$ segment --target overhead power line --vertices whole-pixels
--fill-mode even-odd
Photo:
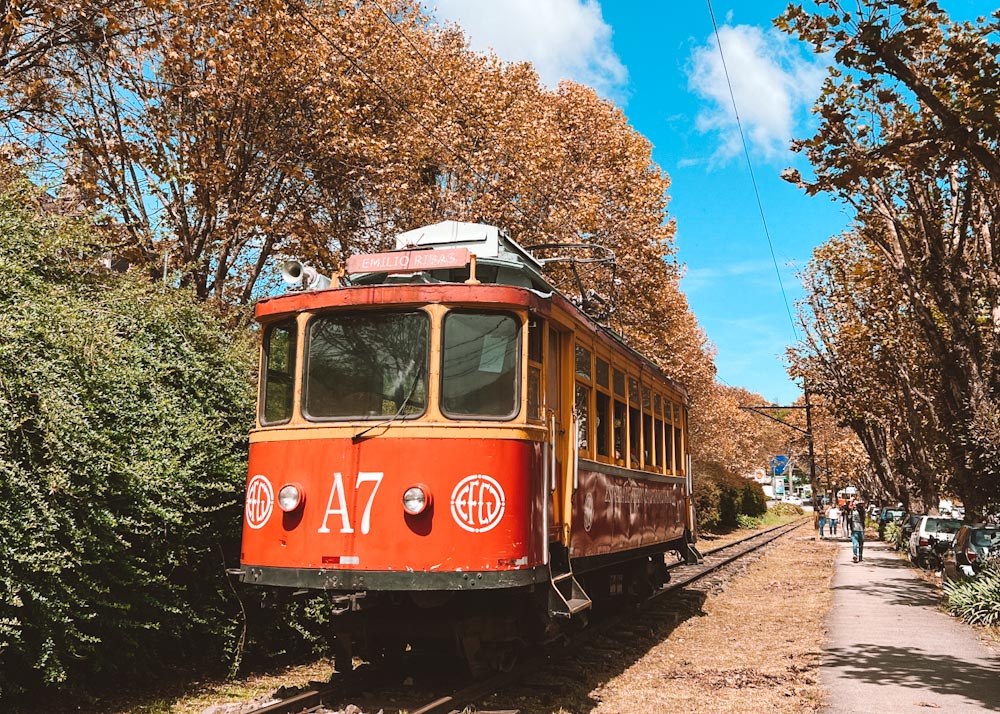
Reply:
[[[798,341],[798,333],[781,276],[760,195],[753,168],[747,141],[743,130],[731,81],[711,0],[707,0],[708,7],[732,104],[751,180],[752,185],[763,227],[766,236],[782,297],[791,326],[794,339]]]

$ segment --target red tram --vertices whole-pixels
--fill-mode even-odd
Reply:
[[[584,620],[594,600],[658,587],[666,580],[665,551],[696,559],[687,448],[686,391],[545,283],[538,261],[493,226],[445,222],[399,235],[395,252],[351,258],[351,286],[326,285],[260,301],[255,313],[263,328],[257,428],[251,434],[240,577],[246,583],[328,593],[340,615],[334,619],[338,670],[348,665],[352,648],[368,658],[394,655],[406,646],[452,643],[478,668],[502,666],[514,647],[552,635],[561,622]]]

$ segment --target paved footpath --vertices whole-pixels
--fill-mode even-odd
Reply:
[[[829,641],[819,676],[829,695],[829,705],[824,711],[832,714],[882,712],[902,713],[938,710],[949,713],[1000,711],[1000,650],[981,643],[974,629],[945,614],[939,607],[939,598],[933,586],[916,575],[909,564],[884,543],[869,540],[865,545],[863,563],[852,563],[850,542],[842,539],[833,580],[834,603],[828,619]]]

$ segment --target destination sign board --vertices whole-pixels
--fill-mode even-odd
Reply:
[[[347,272],[351,274],[364,273],[401,273],[465,267],[469,262],[469,250],[464,248],[401,251],[373,254],[352,255],[347,262]]]

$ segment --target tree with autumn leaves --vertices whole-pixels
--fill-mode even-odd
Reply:
[[[795,144],[812,162],[816,176],[807,182],[792,172],[787,176],[810,193],[831,192],[857,212],[853,229],[818,249],[807,273],[807,339],[793,354],[793,372],[832,402],[842,423],[850,426],[863,442],[882,489],[914,507],[934,511],[941,491],[960,496],[972,518],[1000,499],[1000,160],[1000,64],[996,39],[1000,15],[957,24],[932,0],[882,0],[847,10],[834,0],[823,0],[814,13],[792,6],[778,21],[779,26],[823,52],[832,52],[836,61],[815,108],[821,123],[815,136]]]
[[[9,75],[1,90],[9,153],[38,167],[74,209],[99,216],[119,242],[115,252],[152,278],[191,287],[202,297],[243,304],[273,289],[275,258],[305,258],[329,273],[338,270],[352,253],[390,248],[394,233],[448,218],[501,225],[524,245],[583,243],[612,250],[617,270],[593,275],[597,290],[614,301],[609,324],[689,389],[694,401],[692,442],[701,455],[749,468],[748,459],[712,453],[717,445],[742,455],[756,452],[761,436],[748,425],[737,438],[722,437],[730,400],[715,383],[711,349],[679,288],[679,267],[674,258],[674,225],[667,213],[669,179],[652,161],[650,143],[630,127],[622,111],[587,87],[568,82],[546,89],[529,64],[508,64],[470,51],[458,27],[433,25],[415,1],[385,0],[286,3],[266,0],[222,6],[179,0],[105,0],[76,23],[91,28],[70,42],[45,42],[68,18],[60,3],[33,2],[30,34],[9,18],[8,58],[39,45],[46,47]]]

